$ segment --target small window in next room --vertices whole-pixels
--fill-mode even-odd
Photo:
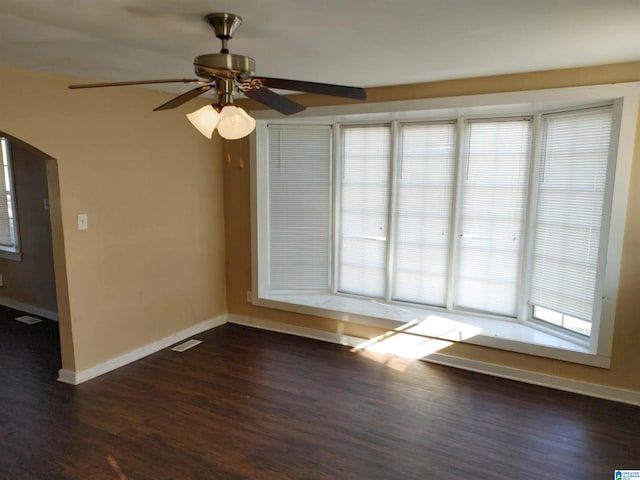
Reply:
[[[19,260],[19,242],[13,174],[11,152],[11,143],[9,139],[5,137],[0,137],[0,149],[2,157],[2,167],[0,170],[0,258],[5,258]]]

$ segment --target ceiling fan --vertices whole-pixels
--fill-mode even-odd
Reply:
[[[278,89],[334,96],[362,100],[366,99],[366,93],[364,89],[356,87],[258,76],[255,75],[255,61],[247,56],[229,53],[228,42],[242,22],[241,16],[229,13],[212,13],[204,17],[222,43],[220,53],[206,54],[196,57],[194,61],[195,73],[199,78],[187,79],[165,79],[96,83],[68,85],[70,89],[169,83],[199,84],[198,86],[182,94],[155,108],[154,111],[165,110],[175,108],[209,91],[216,92],[217,102],[200,109],[187,115],[189,119],[200,132],[210,139],[216,127],[223,138],[232,139],[241,138],[249,134],[255,127],[255,121],[244,110],[233,105],[234,96],[240,93],[269,107],[285,115],[295,114],[304,110],[304,106],[285,96],[279,94],[271,89]]]

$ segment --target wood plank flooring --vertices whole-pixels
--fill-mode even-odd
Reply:
[[[401,371],[336,345],[227,324],[195,337],[203,343],[183,353],[166,350],[79,386],[70,386],[55,381],[60,359],[54,322],[29,326],[2,317],[0,327],[0,479],[46,479],[402,479],[611,479],[615,468],[640,469],[640,408],[576,395],[416,361]]]

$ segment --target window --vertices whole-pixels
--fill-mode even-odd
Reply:
[[[520,270],[522,266],[523,238],[530,152],[531,122],[527,119],[497,119],[493,120],[470,121],[467,125],[459,194],[460,199],[459,232],[457,243],[456,274],[454,280],[454,307],[512,317],[517,315]]]
[[[401,153],[396,180],[397,190],[395,210],[395,221],[394,276],[391,296],[393,300],[447,307],[447,295],[453,190],[456,153],[456,124],[452,122],[439,123],[406,124],[401,127]]]
[[[272,289],[287,290],[320,290],[329,288],[330,254],[329,241],[331,232],[330,171],[331,130],[326,127],[283,126],[271,128],[269,132],[269,187],[270,255],[269,283]]]
[[[340,182],[340,200],[339,221],[340,227],[337,275],[337,289],[341,292],[379,298],[385,296],[389,190],[389,174],[391,162],[391,134],[389,126],[370,126],[366,127],[346,127],[342,133],[342,165]]]
[[[612,122],[612,108],[601,108],[548,115],[544,115],[537,195],[530,302],[533,307],[533,317],[584,335],[590,335],[596,295],[596,286],[602,249],[600,248],[603,213],[605,202]]]
[[[19,254],[19,247],[15,197],[13,183],[10,141],[4,137],[0,137],[0,147],[2,154],[2,167],[0,175],[0,257],[15,259],[19,259],[14,254]]]
[[[256,140],[255,267],[255,304],[343,319],[371,319],[372,324],[389,326],[381,320],[422,322],[434,315],[478,327],[483,338],[473,343],[602,366],[608,366],[630,170],[639,92],[633,94],[618,100],[567,101],[564,106],[555,100],[402,112],[341,114],[298,119],[297,122],[259,119]],[[515,327],[491,332],[497,321],[529,330],[510,336]],[[282,165],[284,156],[291,165],[285,170]],[[416,307],[428,313],[416,317]]]

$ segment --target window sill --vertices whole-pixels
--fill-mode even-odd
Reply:
[[[3,250],[0,249],[0,259],[4,259],[21,262],[22,260],[22,253],[20,252],[14,252]]]
[[[315,294],[271,294],[253,298],[253,305],[336,319],[340,321],[364,324],[405,332],[409,328],[419,334],[451,341],[477,345],[604,368],[610,368],[610,358],[593,353],[586,347],[525,325],[509,321],[468,314],[453,313],[412,306],[382,303],[381,301],[321,293]]]

